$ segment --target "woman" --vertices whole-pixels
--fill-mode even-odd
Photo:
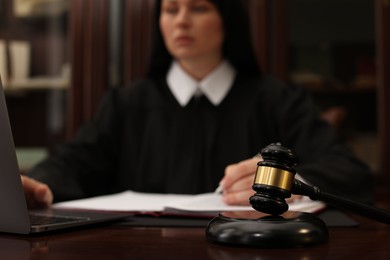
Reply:
[[[251,188],[258,159],[253,158],[263,147],[274,142],[280,142],[295,151],[300,159],[299,173],[305,180],[328,191],[366,202],[371,200],[371,178],[368,168],[337,143],[329,125],[320,119],[310,100],[301,89],[286,85],[261,75],[254,57],[246,14],[240,0],[162,0],[156,2],[155,28],[150,67],[148,78],[125,87],[112,89],[105,98],[95,118],[80,130],[75,140],[61,147],[55,155],[40,164],[29,173],[30,177],[22,177],[25,190],[30,206],[48,206],[53,201],[68,200],[117,192],[128,189],[137,191],[165,193],[197,193],[213,191],[220,183],[224,190],[223,199],[228,204],[248,204],[248,198],[254,193]]]

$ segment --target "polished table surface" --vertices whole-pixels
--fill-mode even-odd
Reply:
[[[235,247],[211,243],[207,241],[204,227],[136,227],[122,223],[115,223],[57,233],[35,236],[21,236],[4,234],[0,234],[0,259],[65,259],[69,260],[78,259],[221,259],[225,260],[232,259],[325,259],[390,259],[390,225],[383,224],[348,212],[348,216],[360,224],[356,227],[329,227],[329,239],[326,243],[305,247],[277,249],[270,249]],[[390,193],[386,191],[376,205],[390,211]]]

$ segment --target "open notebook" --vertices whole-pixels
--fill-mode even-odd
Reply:
[[[53,207],[59,209],[78,209],[101,210],[138,213],[143,214],[168,215],[178,215],[196,217],[212,217],[223,211],[241,211],[254,210],[249,206],[230,206],[222,202],[220,193],[206,193],[197,195],[165,194],[145,193],[130,191],[125,191],[120,193],[78,200],[63,202],[54,204]],[[289,204],[289,210],[295,211],[312,212],[316,212],[322,210],[325,206],[324,202],[317,201],[313,201],[308,198],[304,198]]]

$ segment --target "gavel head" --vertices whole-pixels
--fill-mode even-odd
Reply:
[[[288,210],[288,205],[285,199],[291,197],[291,191],[293,186],[295,174],[296,172],[294,168],[297,162],[297,157],[290,149],[283,147],[278,143],[276,144],[271,144],[263,149],[262,149],[261,154],[263,161],[258,162],[258,165],[254,182],[252,189],[257,192],[249,199],[250,203],[255,210],[272,215],[280,215]]]

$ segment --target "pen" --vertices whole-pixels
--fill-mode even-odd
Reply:
[[[214,193],[218,194],[222,194],[223,192],[223,188],[220,184],[214,192]]]

